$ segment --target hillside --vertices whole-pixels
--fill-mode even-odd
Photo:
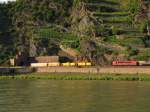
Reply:
[[[0,63],[2,64],[6,63],[9,58],[14,56],[18,51],[25,52],[29,56],[52,55],[58,55],[62,56],[61,47],[68,49],[74,49],[74,51],[79,52],[80,57],[83,57],[94,63],[99,65],[110,64],[114,60],[150,60],[150,53],[149,55],[150,47],[150,31],[149,33],[150,15],[149,11],[150,9],[150,4],[149,0],[50,0],[19,0],[15,3],[1,4],[0,7],[0,50],[4,52],[0,52]]]

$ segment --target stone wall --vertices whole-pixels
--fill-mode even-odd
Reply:
[[[85,68],[69,67],[43,67],[35,69],[38,71],[36,72],[42,73],[46,72],[47,73],[98,73],[102,74],[106,73],[110,74],[108,73],[113,74],[111,73],[116,74],[139,74],[137,73],[142,74],[150,74],[150,67],[101,67]]]

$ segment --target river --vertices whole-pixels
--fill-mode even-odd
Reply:
[[[150,82],[141,82],[111,81],[63,81],[43,80],[1,80],[0,83],[0,112],[150,112]]]

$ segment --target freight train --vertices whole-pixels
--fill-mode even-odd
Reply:
[[[54,62],[52,63],[31,63],[31,65],[29,66],[34,67],[91,67],[92,65],[92,63],[90,62],[68,62],[64,63]]]
[[[90,67],[94,65],[90,62],[68,62],[64,63],[54,62],[52,63],[31,63],[31,65],[29,66],[34,67]],[[150,61],[113,61],[112,64],[112,66],[150,66]]]
[[[113,61],[112,64],[112,66],[150,66],[150,61]]]

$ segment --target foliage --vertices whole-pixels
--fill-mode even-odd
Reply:
[[[111,30],[113,35],[118,35],[120,31],[119,30],[117,27],[113,26],[112,25]]]
[[[145,47],[150,47],[150,36],[149,35],[145,35],[147,36],[144,36],[143,41],[145,45]]]
[[[129,47],[130,46],[135,46],[135,47],[139,46],[143,46],[144,44],[142,40],[143,39],[137,38],[131,38],[119,39],[114,36],[107,38],[107,40],[106,41],[110,43],[117,44],[123,46]]]
[[[142,33],[146,33],[147,32],[147,28],[148,22],[146,21],[142,21],[140,25],[140,30]]]
[[[139,50],[135,48],[131,48],[129,55],[132,56],[138,55],[139,51]]]
[[[40,30],[36,33],[38,34],[37,39],[39,38],[46,39],[54,39],[58,42],[60,42],[60,44],[65,46],[68,47],[72,48],[77,49],[79,50],[80,44],[80,40],[79,36],[75,35],[76,34],[65,32],[55,30],[57,29],[51,28],[40,28]]]
[[[140,0],[130,0],[129,10],[131,14],[135,15],[139,12],[140,8]]]
[[[22,79],[26,80],[33,79],[31,80],[35,79],[50,80],[60,80],[58,81],[63,80],[107,80],[124,81],[150,81],[150,76],[146,74],[124,74],[118,73],[120,74],[107,73],[103,74],[99,73],[95,74],[96,73],[92,73],[88,74],[90,73],[85,74],[79,73],[81,74],[77,73],[79,74],[74,73],[68,74],[49,73],[48,74],[46,73],[39,74],[37,73],[30,73],[26,75],[26,74],[17,75],[13,76],[9,75],[5,75],[0,77],[0,80],[11,80],[9,79],[17,80],[15,79],[19,80],[23,80]],[[97,70],[98,72],[98,69]]]
[[[79,51],[84,55],[85,51],[92,62],[95,58],[95,63],[97,60],[101,61],[104,60],[104,54],[107,54],[111,45],[107,48],[107,45],[101,46],[102,41],[103,37],[109,38],[107,36],[123,35],[121,34],[127,35],[129,31],[133,34],[139,35],[135,30],[138,24],[131,28],[131,23],[134,23],[135,16],[140,12],[141,8],[140,4],[140,0],[78,0],[18,0],[15,2],[10,2],[7,4],[0,4],[0,50],[4,52],[0,52],[0,64],[7,62],[9,58],[14,57],[18,51],[22,51],[26,53],[30,56],[39,55],[51,55],[51,51],[57,52],[60,48],[61,45],[75,49]],[[145,44],[146,47],[149,47],[149,37],[144,37],[143,40],[133,36],[133,38],[129,39],[128,38],[124,39],[110,38],[106,41],[109,43],[117,44],[124,47],[132,46],[136,46]],[[144,34],[146,30],[146,22],[142,20],[140,27],[140,33]],[[86,44],[90,48],[84,49]],[[136,54],[134,49],[131,54]],[[102,60],[99,60],[100,56]],[[85,43],[83,44],[83,40]],[[125,25],[128,24],[128,26]]]
[[[143,54],[137,55],[135,59],[140,61],[141,60],[149,61],[150,59],[150,55],[147,53]]]

